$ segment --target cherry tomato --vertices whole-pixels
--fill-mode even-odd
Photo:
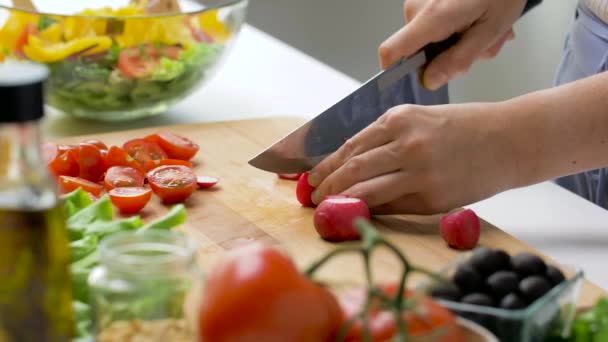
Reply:
[[[180,165],[167,165],[158,167],[150,171],[147,175],[148,181],[153,192],[161,198],[162,202],[167,204],[183,202],[194,192],[196,185],[196,176],[192,170],[193,169]]]
[[[59,188],[62,193],[68,193],[80,188],[86,191],[95,196],[99,196],[103,188],[102,186],[98,184],[82,178],[66,176],[59,176]]]
[[[72,151],[75,155],[77,158],[78,150],[78,146],[74,145],[59,145],[57,146],[59,151],[60,152],[62,153],[68,151]]]
[[[142,187],[144,184],[144,176],[140,172],[135,169],[131,167],[125,166],[113,166],[108,169],[104,178],[105,189],[108,191],[118,187]]]
[[[166,153],[168,157],[173,159],[190,160],[199,150],[199,146],[192,141],[184,137],[168,132],[161,132],[147,137],[144,139],[151,142],[156,142]]]
[[[123,149],[132,157],[139,162],[143,168],[148,160],[158,160],[167,159],[168,157],[164,150],[157,144],[153,142],[146,141],[143,139],[133,139],[128,141],[123,145]]]
[[[402,318],[406,322],[409,337],[422,339],[437,335],[433,341],[440,342],[464,342],[463,333],[458,325],[454,316],[449,310],[441,306],[429,297],[422,297],[415,312],[404,312]],[[391,341],[397,332],[396,324],[393,312],[381,309],[376,305],[372,305],[369,314],[369,327],[373,342]],[[350,319],[360,312],[366,300],[366,289],[359,288],[344,293],[339,299],[345,321]],[[344,341],[353,342],[364,342],[362,321],[357,318],[349,331]],[[380,287],[383,293],[393,297],[397,291],[397,285],[386,285]],[[406,291],[406,297],[414,296],[414,291]]]
[[[108,150],[108,148],[106,144],[99,140],[94,139],[90,139],[82,142],[84,144],[88,144],[96,146],[99,149],[103,151],[104,150]]]
[[[57,145],[53,143],[48,142],[43,144],[42,143],[41,149],[42,157],[44,161],[48,164],[59,156],[59,149]]]
[[[37,34],[37,27],[35,23],[29,23],[24,29],[18,37],[16,41],[14,51],[19,55],[23,55],[24,52],[23,49],[28,43],[29,37],[33,35]]]
[[[132,78],[141,78],[151,75],[159,63],[160,57],[166,57],[172,59],[177,59],[181,53],[182,48],[175,46],[167,46],[159,47],[151,45],[143,45],[122,50],[119,55],[118,64],[120,71],[126,76]]]
[[[99,182],[102,178],[103,175],[106,170],[105,160],[100,150],[94,145],[83,143],[79,145],[78,156],[78,162],[80,169],[79,177],[95,182]]]
[[[207,278],[199,314],[199,335],[201,341],[248,342],[269,342],[304,341],[324,342],[333,341],[342,321],[340,309],[334,297],[326,290],[299,273],[295,265],[284,255],[275,249],[259,244],[252,244],[244,247],[234,250],[213,269]]]
[[[117,187],[108,192],[111,202],[119,209],[122,214],[132,214],[137,213],[144,208],[151,198],[152,192],[151,190],[143,187]]]
[[[297,173],[299,174],[277,174],[279,178],[289,180],[297,180],[300,178],[301,174],[302,173]]]
[[[68,176],[77,177],[80,172],[80,168],[78,163],[77,154],[74,150],[68,150],[60,153],[56,157],[56,158],[48,162],[48,166],[49,172],[57,177],[60,176]]]
[[[131,167],[135,169],[143,175],[146,174],[140,163],[132,157],[123,149],[117,146],[111,146],[106,156],[105,163],[108,168],[114,166],[126,166]]]
[[[181,165],[186,166],[192,168],[193,164],[188,161],[181,160],[177,159],[162,159],[160,160],[150,160],[146,161],[144,166],[146,171],[149,171],[159,166],[168,165]]]
[[[205,189],[210,188],[216,185],[219,181],[219,179],[215,177],[207,176],[198,176],[197,179],[197,184],[200,189]]]

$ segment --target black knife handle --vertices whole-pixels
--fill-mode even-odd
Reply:
[[[455,33],[447,39],[440,42],[434,43],[429,44],[423,48],[426,56],[427,64],[431,62],[433,59],[453,46],[459,41],[460,37],[459,33]]]

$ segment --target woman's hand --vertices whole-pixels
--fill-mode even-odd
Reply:
[[[416,214],[430,214],[442,212],[485,198],[516,184],[517,166],[509,152],[509,141],[501,130],[505,126],[501,103],[430,106],[402,105],[391,109],[374,123],[346,142],[338,151],[327,158],[311,171],[308,182],[317,187],[312,200],[318,204],[326,195],[345,194],[365,200],[375,214],[405,213]]]
[[[455,33],[460,33],[461,39],[457,44],[434,59],[428,66],[424,74],[423,81],[425,87],[433,90],[442,86],[455,77],[466,72],[476,59],[485,59],[495,57],[505,42],[514,37],[512,26],[522,13],[527,0],[406,0],[404,7],[405,16],[407,24],[381,44],[379,50],[380,62],[383,69],[387,68],[402,58],[410,56],[431,42],[438,42],[448,38]]]

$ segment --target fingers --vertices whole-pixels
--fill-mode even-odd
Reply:
[[[428,210],[418,193],[411,193],[377,206],[370,207],[370,212],[374,215],[393,215],[398,214],[423,215],[432,214],[433,212]]]
[[[312,198],[313,202],[318,204],[328,195],[338,194],[352,187],[356,184],[383,175],[400,170],[400,162],[402,158],[397,149],[397,143],[391,143],[373,149],[367,152],[358,155],[348,160],[334,172],[329,175],[313,193]]]
[[[512,29],[510,31],[505,34],[492,46],[482,54],[479,58],[484,59],[492,59],[496,57],[506,42],[514,39],[515,35]]]
[[[405,172],[399,171],[372,178],[356,184],[350,188],[342,192],[343,194],[364,200],[371,209],[393,201],[407,194],[412,193],[416,191],[416,183],[409,181],[411,177]]]
[[[321,162],[310,172],[308,180],[311,186],[318,187],[324,180],[327,177],[342,166],[345,162],[353,157],[390,142],[391,138],[384,123],[380,121],[379,120],[367,127],[350,139],[337,151],[326,158]]]
[[[494,43],[495,37],[494,33],[483,24],[479,24],[472,27],[464,33],[458,43],[432,60],[426,69],[423,76],[423,83],[426,88],[431,90],[435,90],[446,84],[450,80],[466,72],[477,58],[482,55],[484,51]]]

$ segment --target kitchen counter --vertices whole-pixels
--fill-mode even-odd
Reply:
[[[207,86],[200,89],[164,115],[127,123],[111,124],[78,120],[49,111],[44,127],[47,137],[53,138],[182,123],[207,122],[265,117],[279,115],[312,117],[355,89],[360,83],[353,79],[250,26],[245,26],[225,64]],[[483,218],[563,264],[575,264],[583,268],[588,278],[608,290],[608,274],[605,270],[605,261],[608,257],[608,211],[594,205],[552,183],[546,182],[532,186],[509,191],[470,206]]]

